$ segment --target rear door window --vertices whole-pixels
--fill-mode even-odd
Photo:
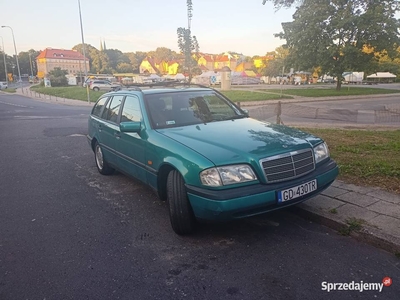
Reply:
[[[124,97],[123,95],[115,95],[117,96],[113,96],[111,100],[108,102],[107,106],[102,115],[104,119],[114,123],[117,123],[118,121],[119,109],[120,111],[121,104]]]
[[[142,119],[142,115],[140,107],[139,99],[135,96],[126,96],[123,109],[122,108],[121,118],[121,122],[127,122],[131,121],[136,122],[140,122]]]
[[[100,117],[100,116],[105,105],[108,99],[108,97],[104,97],[100,99],[99,99],[95,106],[94,107],[92,111],[92,115],[97,116],[95,117]]]

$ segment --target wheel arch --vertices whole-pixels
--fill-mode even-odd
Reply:
[[[176,167],[170,164],[163,164],[160,168],[158,172],[157,181],[157,188],[159,197],[162,201],[166,201],[167,197],[167,181],[168,175],[172,170],[176,170],[180,173],[181,173]]]
[[[96,142],[98,142],[97,138],[93,137],[91,141],[91,146],[93,153],[95,150],[95,146]]]

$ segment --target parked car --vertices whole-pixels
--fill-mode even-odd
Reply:
[[[121,84],[117,83],[113,83],[107,80],[91,80],[89,84],[89,88],[95,91],[103,90],[110,91],[118,87],[121,87]]]
[[[0,90],[5,89],[9,88],[8,87],[8,86],[7,82],[0,82]]]
[[[327,144],[321,139],[302,131],[281,125],[274,125],[250,118],[247,113],[213,88],[195,87],[169,86],[146,89],[137,88],[115,91],[102,95],[94,106],[88,120],[88,142],[94,153],[96,167],[101,174],[108,175],[118,170],[143,182],[155,190],[162,200],[167,200],[172,228],[178,234],[188,234],[193,230],[197,220],[227,220],[247,217],[294,205],[318,194],[332,183],[338,175],[338,166],[330,157]]]

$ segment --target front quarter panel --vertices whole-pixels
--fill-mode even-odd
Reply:
[[[146,155],[148,167],[150,170],[150,174],[152,174],[148,180],[150,185],[157,189],[157,175],[163,167],[171,167],[177,169],[183,177],[186,184],[197,186],[202,186],[199,177],[199,173],[203,170],[214,166],[214,164],[203,156],[182,144],[171,139],[155,131],[153,131],[149,133],[148,142],[147,155]]]

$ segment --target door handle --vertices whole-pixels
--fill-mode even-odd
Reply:
[[[119,132],[115,132],[114,135],[117,139],[120,139],[121,136]]]
[[[98,131],[101,132],[102,131],[102,127],[99,123],[98,127]]]

